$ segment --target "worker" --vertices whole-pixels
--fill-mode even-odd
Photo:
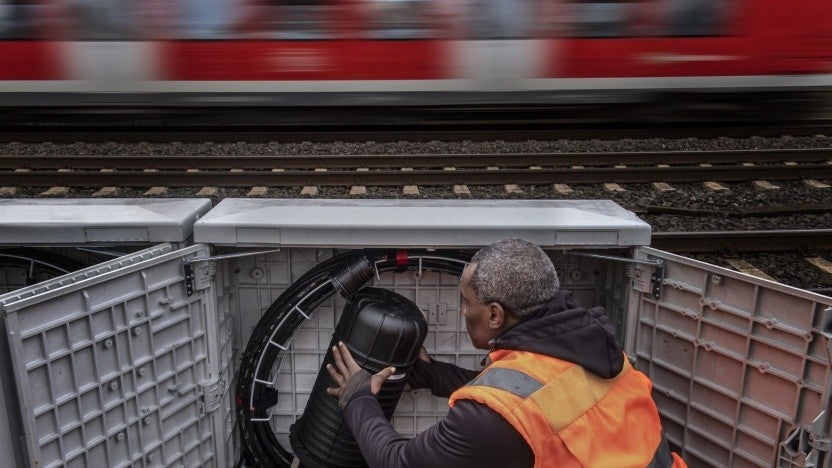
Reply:
[[[413,388],[429,387],[434,395],[450,398],[448,415],[410,440],[398,434],[386,419],[375,397],[385,380],[396,372],[390,367],[372,375],[358,367],[343,342],[333,348],[334,364],[326,366],[338,386],[327,390],[338,399],[347,423],[369,467],[578,467],[685,467],[684,460],[669,450],[651,392],[651,381],[631,366],[615,336],[614,327],[601,308],[582,309],[569,292],[560,290],[556,271],[549,257],[536,244],[520,239],[506,239],[479,250],[464,269],[460,280],[461,310],[473,346],[490,352],[480,373],[431,359],[423,349],[408,378]]]

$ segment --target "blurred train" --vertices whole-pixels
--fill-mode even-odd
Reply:
[[[809,93],[824,97],[832,87],[832,9],[825,0],[455,0],[3,0],[0,4],[0,107],[121,106],[371,106],[523,103],[646,102],[660,97],[693,95],[761,97]]]

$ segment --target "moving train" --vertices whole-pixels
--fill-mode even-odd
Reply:
[[[757,98],[811,93],[814,100],[832,90],[832,11],[825,0],[490,0],[38,0],[11,0],[0,4],[0,107],[123,106],[368,106],[484,104],[646,102],[662,97],[709,96]]]

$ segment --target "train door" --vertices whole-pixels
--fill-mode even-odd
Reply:
[[[281,80],[303,81],[322,80],[337,76],[334,53],[332,49],[334,2],[327,0],[213,0],[209,2],[226,13],[217,16],[215,27],[208,29],[201,27],[200,15],[203,1],[173,0],[181,4],[193,4],[193,8],[183,10],[178,18],[184,27],[161,45],[164,78],[170,80],[254,81]],[[237,87],[223,88],[234,91],[254,91],[255,88]],[[269,85],[260,90],[273,91]],[[297,89],[309,90],[300,85]]]
[[[669,440],[691,466],[798,466],[781,444],[802,425],[808,428],[826,406],[822,397],[829,388],[829,342],[823,335],[825,314],[832,314],[832,298],[801,290],[650,248],[639,247],[635,258],[646,263],[637,264],[632,273],[633,287],[629,297],[627,333],[627,349],[637,368],[648,375],[653,383],[653,393]]]
[[[514,89],[521,79],[538,77],[541,70],[540,65],[539,50],[536,46],[536,41],[532,39],[532,28],[535,11],[535,2],[531,0],[472,0],[468,5],[468,39],[463,41],[459,56],[463,76],[472,80],[481,87],[488,89]]]
[[[752,75],[760,72],[760,65],[750,32],[751,20],[759,14],[750,2],[734,2],[726,0],[571,0],[558,3],[563,10],[559,17],[565,22],[558,29],[562,37],[557,39],[558,53],[547,58],[547,76],[576,78],[665,77],[724,75]]]
[[[347,47],[340,56],[349,60],[344,68],[345,76],[351,79],[374,80],[427,80],[448,78],[451,69],[450,62],[449,34],[452,18],[448,16],[454,8],[442,9],[439,5],[444,2],[431,0],[360,0],[353,3],[363,12],[361,26],[355,39],[343,42]],[[446,3],[453,4],[457,2],[452,0]]]
[[[430,0],[255,0],[238,2],[233,20],[225,29],[212,32],[210,38],[185,33],[176,40],[163,43],[164,75],[171,80],[192,80],[277,81],[263,85],[266,91],[338,92],[349,91],[377,91],[380,87],[363,83],[347,83],[346,80],[415,80],[447,77],[447,54],[433,24],[432,7]],[[216,40],[209,42],[198,40],[207,38]]]
[[[56,11],[62,24],[60,31],[66,79],[87,81],[95,86],[95,91],[104,91],[123,88],[125,84],[158,78],[158,61],[156,44],[148,36],[148,9],[144,3],[125,0],[58,0]]]

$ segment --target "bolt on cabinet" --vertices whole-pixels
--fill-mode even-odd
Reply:
[[[288,450],[289,427],[303,411],[344,301],[334,290],[305,303],[301,297],[284,318],[296,324],[280,339],[274,333],[257,348],[273,358],[252,374],[238,375],[253,357],[251,338],[260,335],[275,302],[301,279],[330,260],[360,249],[392,249],[392,268],[375,262],[368,283],[394,290],[416,302],[429,321],[427,348],[434,358],[477,369],[484,352],[472,347],[460,317],[456,275],[427,268],[438,259],[459,259],[492,242],[509,236],[527,238],[541,245],[553,258],[563,285],[584,305],[603,305],[615,323],[636,367],[650,376],[668,438],[692,465],[768,466],[798,464],[804,459],[781,445],[801,425],[806,433],[825,406],[829,367],[822,318],[832,299],[649,248],[650,228],[635,215],[608,201],[342,200],[224,200],[194,224],[194,245],[161,244],[0,296],[9,356],[0,362],[16,386],[4,394],[10,432],[29,466],[83,466],[91,464],[153,466],[232,466],[242,447],[234,427],[245,425],[270,433],[273,442]],[[420,390],[405,393],[392,420],[398,432],[410,436],[432,425],[447,412],[446,402]],[[274,397],[260,412],[239,412],[234,406],[253,407],[255,393]],[[235,394],[234,388],[247,388],[251,393]],[[331,276],[321,282],[330,288]]]

